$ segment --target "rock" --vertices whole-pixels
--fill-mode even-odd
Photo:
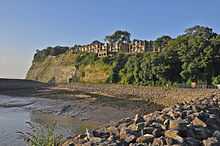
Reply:
[[[220,131],[220,125],[219,127],[220,123],[220,122],[218,118],[208,118],[210,119],[206,119],[208,120],[206,121],[209,128],[213,129],[218,130]]]
[[[209,138],[205,140],[203,140],[203,145],[206,146],[220,146],[220,142],[215,138],[211,137],[212,138]]]
[[[94,137],[107,138],[110,136],[110,133],[106,132],[98,131],[94,130],[93,132],[92,130],[92,134]]]
[[[154,129],[153,127],[146,127],[143,129],[143,133],[146,134],[152,134],[152,133]]]
[[[165,145],[166,142],[164,138],[162,137],[160,138],[154,138],[152,145],[153,146],[161,146]]]
[[[154,138],[154,136],[150,134],[146,134],[143,136],[141,136],[137,138],[136,142],[141,143],[152,143]]]
[[[220,131],[217,130],[213,133],[213,137],[216,137],[219,141],[220,139]]]
[[[128,118],[122,120],[112,126],[98,130],[92,131],[87,130],[86,134],[77,136],[73,140],[70,144],[74,144],[76,146],[91,146],[95,145],[106,146],[158,146],[220,146],[220,100],[209,98],[204,99],[200,99],[187,103],[179,104],[173,107],[167,108],[161,111],[158,111],[144,116],[136,115],[134,119]],[[217,98],[220,99],[220,96]]]
[[[107,131],[112,134],[116,134],[114,135],[119,136],[119,132],[118,128],[114,127],[115,126],[111,126],[107,128]]]
[[[193,121],[192,120],[192,124],[195,126],[198,126],[207,127],[206,123],[201,120],[197,117],[195,117]]]
[[[125,139],[125,140],[127,143],[131,143],[136,141],[136,136],[134,135],[128,135]]]
[[[95,145],[91,142],[87,142],[81,145],[75,145],[78,146],[91,146]]]
[[[185,146],[201,146],[201,142],[198,140],[191,137],[188,137],[184,139],[184,141],[182,145]]]
[[[80,134],[75,138],[79,139],[82,139],[86,137],[88,135],[84,134]]]
[[[134,119],[134,123],[136,124],[141,122],[145,122],[144,118],[138,114],[137,113]]]
[[[63,146],[75,146],[73,142],[74,141],[66,141],[66,142],[61,145]]]
[[[212,135],[211,131],[209,129],[202,127],[193,127],[193,130],[195,138],[200,140],[205,139],[206,139]]]
[[[164,135],[165,133],[165,137],[176,140],[177,141],[180,143],[184,143],[182,142],[184,141],[182,137],[178,135],[178,131],[176,130],[169,130],[165,131]]]
[[[90,137],[89,141],[93,143],[100,143],[102,140],[102,138],[96,137]]]
[[[116,139],[114,135],[110,135],[107,139],[107,141],[111,141],[112,142],[116,140]]]
[[[132,121],[132,119],[128,117],[128,118],[121,119],[118,123],[118,124],[127,123],[133,122]]]
[[[166,146],[172,146],[178,144],[179,144],[179,142],[175,140],[170,138],[166,138],[165,140],[166,142]]]
[[[165,126],[159,123],[155,122],[154,121],[151,125],[152,127],[157,128],[164,129],[165,131],[166,127]]]
[[[172,119],[176,119],[180,117],[181,115],[181,113],[176,111],[170,111],[167,113]]]
[[[121,129],[124,128],[128,127],[129,124],[127,123],[122,123],[118,125],[117,128]]]
[[[121,140],[126,139],[126,136],[127,138],[129,134],[132,134],[132,131],[130,129],[126,128],[122,128],[120,131],[120,134],[119,135]]]
[[[143,130],[145,126],[145,123],[143,122],[139,123],[137,125],[137,130]]]
[[[129,129],[133,131],[137,131],[138,130],[138,126],[136,124],[132,124],[128,126]]]
[[[158,128],[156,129],[154,129],[152,133],[154,136],[155,137],[159,137],[164,135],[164,131],[163,133],[162,129]]]
[[[145,115],[143,116],[145,123],[145,125],[148,126],[155,121],[154,117],[151,116],[151,114],[147,114],[149,115]]]
[[[169,124],[170,120],[169,119],[165,119],[167,120],[164,120],[163,124],[166,129],[169,128]]]
[[[186,128],[186,122],[180,119],[178,120],[170,120],[169,123],[169,129],[171,129],[182,130]]]

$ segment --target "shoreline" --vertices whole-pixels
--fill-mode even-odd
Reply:
[[[156,104],[167,107],[180,103],[189,101],[194,100],[198,98],[220,95],[220,90],[216,89],[201,89],[195,88],[197,89],[185,88],[165,87],[143,86],[130,85],[114,84],[97,84],[81,83],[63,84],[59,84],[55,86],[50,86],[47,84],[36,81],[18,79],[0,79],[0,94],[12,96],[29,97],[55,98],[63,99],[67,98],[68,99],[72,99],[68,95],[81,93],[82,92],[86,94],[93,95],[110,97],[127,100],[137,100],[155,103]],[[50,97],[50,94],[60,93],[61,92],[68,94],[66,97],[60,96],[61,97],[55,96]]]
[[[168,88],[164,87],[142,86],[129,85],[113,84],[97,84],[79,83],[75,83],[73,84],[60,84],[55,87],[52,88],[56,89],[60,89],[70,91],[79,91],[98,94],[99,95],[114,97],[121,99],[125,99],[130,100],[135,99],[154,103],[163,106],[167,107],[172,106],[178,103],[187,102],[192,101],[190,100],[195,100],[198,98],[208,97],[213,96],[220,95],[220,90],[216,89],[197,89],[199,88],[194,89],[188,88],[176,88],[172,87]]]
[[[219,115],[220,107],[220,99],[219,95],[214,97],[201,98],[194,101],[175,105],[168,108],[164,108],[163,110],[153,112],[149,114],[141,115],[136,115],[135,117],[131,117],[119,120],[119,121],[111,125],[103,127],[99,129],[92,129],[88,130],[84,133],[74,136],[68,139],[62,146],[68,146],[77,145],[81,146],[92,145],[111,145],[138,146],[136,145],[157,146],[170,145],[175,146],[179,145],[194,146],[203,146],[220,145],[220,113]]]
[[[129,117],[134,115],[138,113],[149,113],[163,108],[163,106],[147,101],[142,100],[136,97],[125,98],[121,98],[117,96],[112,96],[108,94],[103,94],[99,92],[92,92],[88,89],[82,90],[78,90],[66,89],[58,87],[46,86],[43,83],[43,86],[36,86],[31,82],[25,82],[26,84],[22,86],[23,81],[18,81],[12,80],[10,86],[6,88],[0,88],[0,95],[16,97],[11,100],[7,100],[1,99],[0,106],[5,108],[12,107],[19,107],[24,108],[29,107],[27,108],[31,110],[40,109],[41,112],[53,112],[51,113],[77,118],[83,120],[93,121],[97,121],[103,123],[120,120],[122,118]],[[60,101],[60,102],[49,108],[39,106],[45,102],[47,103],[47,100]],[[17,85],[20,83],[21,85],[16,88],[13,84]],[[4,85],[4,81],[0,80],[0,84]],[[29,88],[20,88],[25,86]],[[30,86],[27,85],[30,84]]]
[[[160,117],[161,112],[167,109],[171,112],[174,107],[178,107],[184,105],[186,108],[189,102],[193,109],[193,103],[197,101],[197,100],[203,102],[201,99],[220,97],[220,91],[216,89],[192,89],[172,88],[141,86],[110,84],[88,84],[78,83],[66,85],[67,84],[60,84],[54,87],[43,84],[36,84],[30,81],[28,82],[21,82],[13,81],[9,87],[0,88],[0,94],[18,97],[33,97],[37,100],[61,100],[62,105],[59,105],[59,109],[58,113],[65,116],[72,116],[67,114],[74,112],[79,114],[74,114],[75,118],[78,118],[82,120],[88,120],[88,122],[95,122],[93,121],[104,123],[103,127],[112,128],[111,131],[116,129],[124,131],[122,127],[130,129],[135,127],[127,127],[133,119],[134,115],[138,114],[142,117],[149,115],[153,116],[156,115]],[[76,140],[85,141],[73,133],[75,136],[67,140],[65,144],[68,144]],[[152,140],[158,140],[153,134],[144,136],[150,136]],[[94,140],[101,140],[100,137],[95,136]],[[125,138],[130,138],[131,135],[125,135]],[[4,82],[0,80],[0,85],[4,85]],[[47,111],[46,109],[42,109],[41,113]],[[80,136],[87,137],[83,134],[79,135]],[[56,110],[58,106],[54,106]],[[104,134],[102,130],[100,134]],[[133,139],[137,140],[137,136]],[[102,129],[100,127],[96,130]],[[91,129],[89,130],[97,132]]]

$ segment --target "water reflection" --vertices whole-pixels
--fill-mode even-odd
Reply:
[[[0,108],[0,145],[3,146],[24,146],[23,138],[22,140],[16,133],[17,130],[20,129],[25,129],[25,121],[26,121],[30,120],[29,115],[30,115],[29,113],[25,111],[21,111],[15,108],[5,109],[7,108]]]

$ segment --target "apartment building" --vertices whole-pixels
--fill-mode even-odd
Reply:
[[[107,49],[109,49],[109,53],[114,55],[115,54],[120,52],[127,53],[129,52],[129,44],[127,43],[116,43],[114,44],[109,44],[109,48]]]
[[[103,44],[101,49],[99,49],[97,54],[99,58],[100,57],[105,57],[109,56],[109,52],[108,54],[109,50],[109,44],[105,43],[106,44]]]
[[[85,52],[98,54],[99,50],[101,50],[103,46],[103,43],[102,43],[98,41],[95,41],[90,44],[81,46],[79,50],[81,52]]]
[[[159,52],[160,50],[160,48],[154,48],[151,42],[150,42],[143,40],[134,40],[130,43],[116,43],[112,44],[106,43],[102,43],[98,41],[95,41],[90,44],[81,46],[79,49],[80,52],[94,53],[97,54],[98,57],[102,57],[113,56],[118,53],[130,53],[128,54],[143,53],[149,51],[155,52]]]
[[[147,41],[139,40],[133,40],[129,45],[129,53],[142,53],[146,52],[147,46]]]

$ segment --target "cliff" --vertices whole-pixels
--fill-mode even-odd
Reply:
[[[42,57],[44,58],[39,59],[39,57],[36,53],[31,66],[26,76],[26,79],[33,80],[35,80],[47,83],[50,82],[61,83],[65,83],[77,81],[83,82],[94,83],[101,83],[105,82],[108,78],[111,71],[111,65],[105,64],[101,62],[96,61],[92,61],[92,63],[87,63],[89,60],[86,62],[86,58],[82,58],[82,57],[87,56],[87,58],[91,58],[91,55],[87,55],[82,56],[82,54],[78,54],[74,53],[71,49],[66,50],[66,51],[59,54],[53,55],[49,55]]]

